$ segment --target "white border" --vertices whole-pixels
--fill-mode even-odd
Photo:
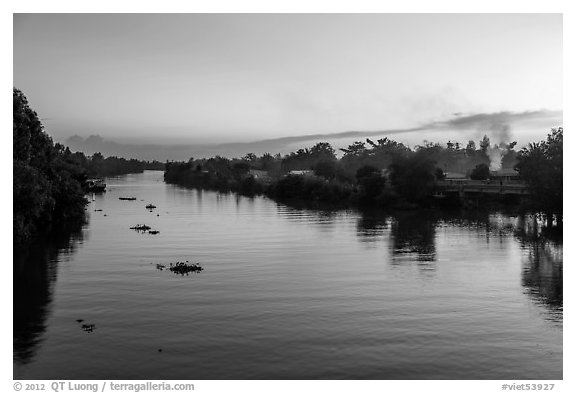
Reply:
[[[432,13],[564,13],[564,126],[567,131],[566,144],[568,152],[573,145],[573,113],[575,105],[574,94],[576,63],[574,59],[576,20],[569,0],[546,0],[512,1],[492,0],[470,2],[450,0],[424,1],[408,0],[393,2],[364,0],[346,1],[295,0],[289,1],[241,0],[183,1],[152,1],[148,0],[136,2],[113,0],[101,0],[97,2],[86,2],[67,0],[39,1],[10,1],[3,2],[0,23],[2,31],[2,52],[7,55],[3,63],[5,79],[3,84],[1,109],[3,114],[2,151],[2,178],[4,183],[12,184],[11,165],[7,162],[12,155],[8,135],[11,103],[8,95],[11,90],[7,77],[12,77],[12,13],[105,12],[131,13],[136,12],[184,12],[207,13],[215,12],[240,13],[253,12],[360,13],[364,12],[375,13],[383,12],[390,13],[409,12]],[[326,391],[347,392],[358,389],[363,392],[402,391],[493,392],[500,391],[503,381],[277,381],[196,381],[196,390],[205,392],[220,391],[239,391],[268,392],[272,390],[283,392],[302,391]],[[574,364],[574,319],[572,309],[574,294],[573,286],[569,285],[564,288],[565,309],[564,316],[564,381],[538,381],[544,383],[556,383],[555,391],[575,391]],[[13,391],[12,334],[12,325],[6,317],[0,325],[2,352],[2,391]],[[2,311],[12,316],[12,263],[5,257],[6,268],[2,280]],[[566,155],[565,201],[571,201],[574,163],[572,155]],[[3,250],[11,256],[11,215],[3,214],[2,237]],[[573,250],[569,241],[565,248],[565,273],[568,284],[574,279]],[[574,207],[566,203],[565,225],[567,240],[573,233]],[[12,193],[7,191],[1,194],[3,207],[12,206]],[[524,381],[508,381],[508,383],[520,383]]]

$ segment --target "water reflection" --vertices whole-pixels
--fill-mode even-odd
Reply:
[[[357,220],[357,235],[360,242],[374,242],[390,238],[391,257],[390,262],[392,266],[399,266],[416,261],[421,271],[434,271],[436,267],[436,230],[442,227],[451,228],[458,227],[463,230],[475,232],[489,244],[496,242],[504,247],[511,234],[520,242],[522,250],[527,251],[522,254],[521,281],[531,299],[540,305],[547,306],[551,320],[562,321],[563,299],[563,261],[562,230],[557,228],[548,229],[537,217],[521,215],[512,216],[508,214],[490,213],[486,211],[432,212],[421,212],[391,213],[381,210],[364,210]]]
[[[419,262],[431,262],[436,260],[436,248],[435,239],[437,219],[433,216],[429,214],[415,213],[408,213],[395,216],[392,222],[391,229],[392,250],[394,257],[408,256]],[[430,264],[426,264],[426,269],[434,269],[436,265]],[[401,263],[403,259],[393,258],[393,263]]]
[[[15,251],[13,261],[13,345],[14,360],[18,363],[25,364],[32,361],[46,329],[46,321],[50,308],[53,292],[53,287],[57,277],[57,268],[58,262],[73,254],[77,246],[83,242],[83,234],[80,226],[69,231],[57,233],[32,245],[25,250]]]
[[[515,231],[515,235],[527,253],[523,256],[522,267],[522,283],[531,299],[537,303],[546,307],[549,312],[549,319],[558,322],[562,322],[563,300],[563,255],[562,232],[556,228],[548,229],[534,217],[521,217]]]
[[[382,239],[382,238],[388,231],[392,220],[389,213],[383,211],[381,210],[372,209],[368,210],[363,210],[357,221],[356,231],[360,241],[365,242],[374,242]]]
[[[379,378],[421,379],[426,378],[561,378],[562,253],[555,242],[534,243],[533,232],[521,233],[522,217],[473,211],[447,213],[438,211],[393,213],[380,211],[337,210],[279,204],[263,197],[247,198],[205,191],[180,189],[171,185],[143,186],[136,182],[133,188],[117,188],[155,203],[162,212],[156,223],[164,235],[144,242],[127,227],[141,221],[146,201],[131,205],[116,202],[118,194],[105,194],[104,212],[123,212],[92,223],[92,238],[79,253],[72,250],[80,239],[73,238],[37,254],[15,271],[14,365],[23,378],[136,378],[180,379],[192,376],[202,379]],[[197,258],[208,270],[191,280],[177,280],[173,274],[154,270],[157,262],[178,260],[183,256]],[[73,269],[63,269],[55,260],[66,261],[66,252],[73,253]],[[142,185],[156,184],[144,173]],[[556,310],[560,323],[549,321]],[[57,267],[59,284],[54,294]],[[529,229],[532,220],[524,220]]]
[[[295,221],[304,221],[311,224],[318,224],[322,227],[331,226],[341,216],[347,212],[342,210],[337,210],[331,207],[321,208],[317,204],[313,205],[302,203],[291,202],[290,204],[282,203],[277,203],[276,208],[279,215],[288,220]]]

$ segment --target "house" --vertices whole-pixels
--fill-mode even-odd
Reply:
[[[456,172],[445,172],[443,181],[451,185],[462,185],[468,183],[469,181],[468,177],[465,174]]]
[[[271,181],[271,179],[267,171],[261,170],[250,169],[249,172],[249,176],[252,176],[254,179],[265,183]]]
[[[516,182],[520,181],[520,178],[519,174],[515,169],[511,168],[504,168],[497,171],[492,171],[490,172],[490,176],[491,180],[495,181],[506,182]]]
[[[309,170],[293,170],[289,171],[288,175],[295,175],[299,176],[310,177],[314,176],[314,175],[313,171]]]
[[[444,175],[445,175],[444,180],[458,181],[467,180],[467,178],[466,174],[455,172],[445,172]]]

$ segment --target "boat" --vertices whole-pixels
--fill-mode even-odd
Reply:
[[[133,201],[137,199],[136,197],[119,197],[119,200],[122,200]]]
[[[86,184],[88,192],[101,192],[105,191],[106,187],[106,184],[102,178],[96,178],[92,179],[87,179]]]
[[[146,207],[148,209],[155,209],[156,207],[155,205],[151,204],[147,204]]]

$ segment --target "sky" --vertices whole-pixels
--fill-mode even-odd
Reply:
[[[562,125],[562,14],[14,14],[14,86],[22,90],[52,136],[61,142],[72,136],[100,135],[107,140],[135,144],[220,144],[359,131],[375,134],[401,129],[396,139],[412,145],[427,140],[435,141],[480,139],[485,132],[495,139],[517,140],[521,143],[544,139],[550,128]],[[302,142],[315,139],[303,137]]]

